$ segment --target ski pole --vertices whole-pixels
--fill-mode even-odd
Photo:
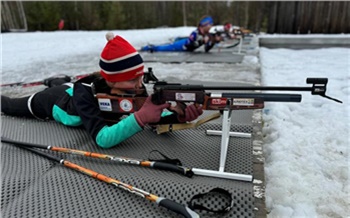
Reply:
[[[199,218],[199,215],[186,206],[166,198],[157,196],[153,194],[147,192],[141,189],[134,187],[129,184],[124,183],[118,180],[96,172],[92,170],[68,161],[45,153],[32,148],[23,146],[19,144],[14,144],[17,146],[28,150],[41,156],[45,157],[49,159],[57,162],[68,168],[75,170],[82,173],[99,180],[115,186],[122,189],[126,190],[132,193],[156,203],[158,205],[168,209],[178,214],[180,214],[187,218]]]
[[[41,81],[37,81],[33,82],[26,83],[22,82],[17,82],[13,83],[1,84],[1,87],[15,87],[19,86],[24,88],[25,87],[30,87],[34,86],[43,85],[43,82]]]
[[[148,167],[156,169],[165,170],[175,172],[188,177],[191,178],[194,174],[191,168],[184,167],[179,165],[157,161],[152,161],[135,159],[124,157],[119,157],[111,155],[91,152],[88,151],[78,150],[67,148],[43,145],[16,141],[5,137],[1,137],[1,142],[5,142],[23,146],[28,147],[44,149],[60,152],[78,155],[90,157],[94,158],[105,159],[112,161],[134,165],[140,165],[138,166]]]
[[[9,83],[5,84],[1,84],[1,87],[16,87],[18,86],[23,88],[36,86],[40,85],[44,85],[44,83],[42,79],[41,81],[27,82],[29,83],[19,82]],[[78,80],[87,76],[91,74],[81,74],[83,75],[70,76],[71,80],[74,81]]]
[[[41,81],[27,82],[28,83],[22,82],[18,82],[3,84],[0,85],[0,87],[18,87],[18,86],[23,88],[27,87],[31,87],[40,85],[44,85],[44,83],[42,79]],[[152,71],[152,68],[147,69],[151,72],[144,72],[144,82],[147,83],[150,81],[153,81],[158,80],[155,76]],[[70,77],[73,82],[85,77],[86,77],[92,74],[82,74],[80,75],[72,76]]]

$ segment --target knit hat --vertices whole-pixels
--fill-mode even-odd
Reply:
[[[199,26],[202,26],[213,25],[214,22],[213,21],[212,17],[208,16],[204,16],[203,19],[202,17],[199,23]]]
[[[119,36],[115,36],[110,32],[106,34],[107,43],[103,50],[101,54],[99,65],[101,69],[100,73],[103,78],[110,82],[119,82],[124,81],[131,80],[139,76],[143,75],[143,70],[144,66],[143,61],[141,57],[134,47],[130,44],[126,40]]]

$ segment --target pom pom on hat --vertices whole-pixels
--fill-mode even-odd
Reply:
[[[100,59],[99,65],[101,69],[100,73],[103,78],[110,82],[118,82],[131,80],[144,74],[143,73],[144,66],[143,61],[141,57],[134,47],[128,42],[120,36],[114,36],[114,34],[110,32],[106,33],[106,38],[108,41],[101,54]]]
[[[108,41],[109,41],[113,39],[114,38],[114,34],[112,32],[108,32],[106,35],[107,42]]]

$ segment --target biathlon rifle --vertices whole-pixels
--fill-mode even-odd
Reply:
[[[312,85],[308,87],[267,86],[211,86],[195,85],[175,83],[170,83],[163,81],[159,81],[153,73],[150,67],[148,72],[144,74],[144,83],[154,83],[153,87],[152,102],[158,105],[167,102],[175,102],[180,103],[182,109],[185,105],[185,103],[192,103],[201,104],[204,110],[221,110],[228,109],[232,110],[253,109],[259,109],[264,108],[264,102],[301,102],[302,98],[301,94],[264,93],[250,92],[231,92],[234,91],[305,91],[311,92],[312,95],[317,95],[341,103],[343,102],[339,100],[326,95],[328,78],[307,78],[306,83]],[[107,111],[119,113],[131,113],[140,109],[145,101],[146,97],[137,97],[134,95],[128,95],[118,96],[101,93],[95,93],[101,106],[106,106]],[[205,90],[215,90],[220,92],[218,93],[210,93]],[[229,92],[222,92],[224,91],[231,91]]]

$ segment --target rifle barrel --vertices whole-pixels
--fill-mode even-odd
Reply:
[[[166,85],[161,85],[153,87],[156,89],[169,90],[193,90],[191,91],[198,90],[222,90],[239,91],[243,91],[248,90],[252,91],[256,90],[267,91],[311,91],[314,89],[311,87],[295,87],[275,86],[205,86],[201,85],[181,84],[164,84]]]
[[[260,93],[222,93],[221,97],[234,98],[258,98],[262,99],[266,102],[301,102],[301,100],[302,98],[300,94],[280,94]]]
[[[274,86],[233,86],[235,87],[227,86],[204,86],[203,89],[206,90],[227,90],[240,91],[238,90],[244,91],[249,90],[254,91],[252,90],[271,91],[312,91],[312,87],[292,87]]]

